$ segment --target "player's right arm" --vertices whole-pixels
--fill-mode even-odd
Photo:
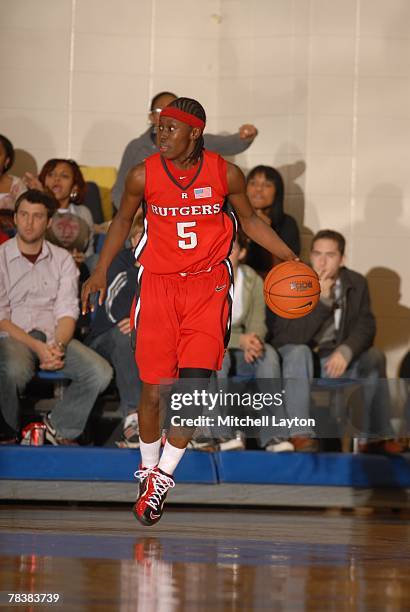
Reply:
[[[144,196],[145,182],[145,165],[142,163],[134,167],[129,173],[126,180],[124,192],[121,201],[120,207],[111,224],[108,232],[96,267],[93,273],[83,286],[81,295],[82,313],[85,314],[90,306],[89,299],[90,295],[99,292],[99,297],[98,301],[100,305],[103,303],[106,292],[106,282],[107,271],[113,259],[123,246],[128,236],[135,214],[139,207]]]

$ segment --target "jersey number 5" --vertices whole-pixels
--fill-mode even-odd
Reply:
[[[195,232],[190,232],[184,231],[188,228],[196,227],[196,222],[177,222],[177,231],[178,237],[183,239],[178,241],[178,246],[182,249],[186,250],[195,248],[197,245],[197,236]]]

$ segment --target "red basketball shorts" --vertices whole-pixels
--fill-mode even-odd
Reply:
[[[140,268],[138,280],[138,292],[134,309],[134,324],[136,328],[136,347],[135,356],[141,380],[147,383],[156,384],[177,378],[179,368],[200,368],[218,371],[221,367],[225,348],[229,342],[231,309],[233,294],[233,278],[231,263],[227,260],[208,271],[189,275],[171,274],[163,275],[153,274]]]

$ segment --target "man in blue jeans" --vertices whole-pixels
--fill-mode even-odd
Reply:
[[[137,285],[138,265],[135,259],[134,250],[139,241],[143,228],[142,215],[139,211],[134,219],[129,238],[132,248],[125,248],[120,251],[113,261],[108,270],[107,277],[107,298],[102,306],[97,306],[95,313],[92,317],[90,332],[84,342],[108,361],[113,367],[115,374],[115,380],[120,399],[119,409],[123,419],[121,440],[116,440],[116,445],[121,448],[139,448],[139,433],[137,408],[141,391],[141,382],[134,355],[135,347],[135,335],[130,326],[130,312]]]
[[[112,370],[109,364],[93,351],[73,338],[76,321],[79,313],[78,294],[78,271],[72,256],[66,250],[45,241],[45,233],[58,206],[53,196],[34,189],[25,192],[16,201],[14,218],[17,232],[15,237],[0,245],[0,408],[6,427],[2,441],[16,442],[19,434],[19,394],[33,377],[39,366],[45,370],[61,372],[71,382],[51,413],[45,419],[47,439],[54,444],[72,444],[83,431],[98,394],[106,388],[112,378]]]
[[[385,355],[373,345],[376,332],[375,318],[372,312],[367,281],[362,275],[344,267],[345,239],[341,234],[332,230],[321,230],[313,237],[309,261],[320,278],[321,294],[319,303],[312,313],[299,319],[289,320],[268,314],[268,324],[271,342],[281,355],[283,379],[292,381],[287,386],[286,408],[290,417],[309,413],[310,399],[308,383],[314,377],[314,355],[319,369],[318,375],[323,378],[362,380],[364,416],[362,431],[366,433],[377,433],[380,437],[376,444],[379,451],[400,452],[398,446],[391,440],[392,432],[389,420],[389,406],[390,400],[386,381],[381,380],[385,375]],[[292,439],[295,450],[308,451],[317,450],[317,441],[313,439],[313,432],[305,432],[302,436],[297,433]],[[375,443],[363,442],[361,450],[374,450]]]

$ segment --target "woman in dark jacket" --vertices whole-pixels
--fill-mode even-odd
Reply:
[[[247,194],[252,206],[258,215],[272,227],[289,247],[298,255],[300,254],[300,236],[298,227],[294,218],[284,212],[284,186],[282,177],[277,170],[269,166],[259,165],[252,169],[247,178]],[[246,263],[264,277],[274,264],[271,254],[256,243],[250,242]]]

